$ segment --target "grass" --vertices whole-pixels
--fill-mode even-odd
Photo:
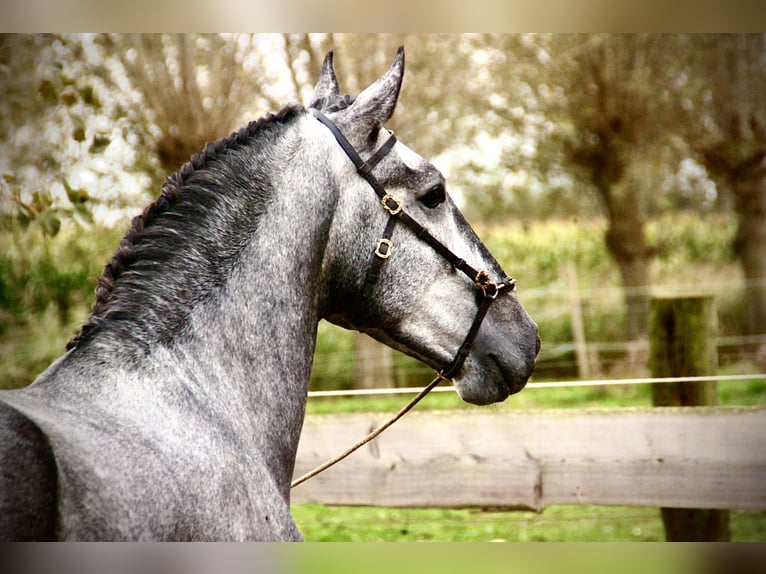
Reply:
[[[442,541],[465,542],[514,541],[572,541],[617,542],[664,541],[664,531],[659,509],[639,507],[579,506],[566,505],[549,507],[540,514],[527,511],[492,512],[475,509],[430,509],[351,507],[330,507],[317,504],[302,504],[291,507],[295,520],[308,541],[343,541],[347,542],[378,541]],[[731,512],[732,541],[766,541],[766,512]]]

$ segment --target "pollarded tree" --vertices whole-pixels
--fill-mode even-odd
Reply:
[[[502,157],[506,169],[534,172],[543,189],[542,197],[549,197],[557,185],[567,185],[567,178],[555,180],[557,173],[572,176],[595,193],[609,221],[606,242],[621,272],[628,312],[628,336],[632,338],[645,332],[645,287],[648,282],[648,264],[653,251],[642,233],[647,214],[658,209],[657,199],[673,205],[674,200],[659,183],[682,160],[694,155],[717,185],[719,207],[731,206],[740,220],[734,250],[740,260],[746,280],[746,332],[760,335],[766,322],[766,87],[766,36],[759,34],[733,35],[611,35],[491,36],[481,39],[488,56],[487,110],[501,121],[484,123],[497,135],[511,132],[521,144]],[[525,159],[524,149],[532,150]]]
[[[739,34],[735,35],[705,35],[688,37],[689,83],[692,88],[686,108],[685,125],[686,139],[716,183],[720,193],[730,193],[733,207],[738,217],[738,226],[734,250],[740,261],[746,281],[745,298],[745,327],[748,334],[766,334],[766,34]]]
[[[243,123],[268,111],[274,111],[281,102],[275,86],[277,80],[270,75],[264,60],[270,50],[278,49],[279,37],[274,35],[164,34],[111,34],[95,36],[92,44],[100,49],[99,57],[93,58],[89,72],[102,79],[128,120],[134,147],[142,147],[147,151],[138,169],[150,175],[154,182],[160,182],[168,174],[176,170],[207,143],[218,139],[239,128]]]
[[[626,335],[629,340],[645,337],[647,330],[649,270],[653,250],[644,233],[649,210],[656,194],[659,180],[641,166],[654,154],[666,137],[675,112],[674,79],[678,72],[672,53],[672,37],[650,35],[566,35],[490,37],[486,39],[487,49],[503,52],[489,76],[495,81],[487,100],[488,107],[506,122],[506,128],[521,131],[534,149],[523,169],[537,172],[537,177],[547,185],[561,173],[576,187],[593,190],[607,218],[606,244],[620,272],[626,306]]]
[[[662,90],[668,85],[665,49],[659,37],[649,35],[611,36],[553,37],[552,42],[569,83],[565,88],[570,129],[565,139],[567,156],[596,191],[608,218],[606,244],[619,269],[625,294],[627,338],[631,340],[645,336],[647,327],[649,272],[652,250],[645,237],[648,198],[654,193],[640,177],[634,177],[631,170],[647,151],[665,135],[665,123],[658,118],[662,113]]]

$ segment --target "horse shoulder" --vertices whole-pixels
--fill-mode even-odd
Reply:
[[[27,540],[54,540],[57,533],[58,507],[58,485],[56,465],[52,450],[47,437],[34,422],[0,399],[0,539],[20,541]]]

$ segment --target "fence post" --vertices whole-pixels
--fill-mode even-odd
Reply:
[[[396,388],[394,374],[392,350],[386,346],[367,335],[357,331],[352,331],[355,350],[355,387],[360,389],[379,388]]]
[[[713,296],[672,297],[656,297],[651,300],[649,366],[653,377],[706,376],[717,374],[717,318],[715,302]],[[704,509],[667,508],[660,509],[668,541],[730,541],[729,510]],[[700,383],[668,383],[652,385],[652,398],[654,406],[694,406],[718,404],[717,382]]]
[[[569,301],[572,332],[575,345],[575,353],[578,372],[578,376],[582,379],[587,379],[591,378],[590,360],[585,332],[581,298],[579,294],[579,289],[576,268],[574,263],[570,261],[564,265],[562,271],[565,283],[568,287],[568,297]]]

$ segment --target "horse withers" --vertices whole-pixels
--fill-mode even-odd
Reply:
[[[329,53],[308,108],[291,105],[207,147],[167,180],[159,198],[136,217],[98,283],[92,314],[65,353],[27,388],[0,393],[0,538],[8,540],[299,540],[301,536],[289,512],[290,485],[303,418],[318,321],[322,318],[367,333],[449,375],[463,400],[480,405],[500,401],[521,390],[532,373],[539,345],[536,326],[519,303],[512,282],[476,236],[446,193],[442,174],[382,127],[394,112],[404,72],[404,54],[401,48],[391,68],[354,99],[340,93]]]

